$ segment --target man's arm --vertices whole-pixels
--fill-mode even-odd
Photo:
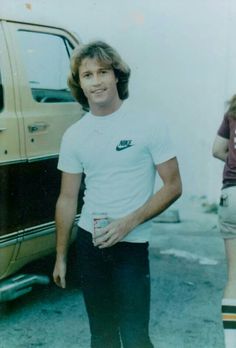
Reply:
[[[217,135],[214,141],[212,151],[213,156],[225,162],[228,154],[228,144],[229,140],[226,138],[220,137],[222,136]]]
[[[114,221],[110,223],[107,227],[103,229],[103,234],[94,241],[94,245],[98,246],[101,248],[110,247],[118,242],[133,229],[138,225],[150,219],[164,211],[168,207],[176,200],[179,198],[182,192],[182,187],[180,175],[178,165],[177,158],[173,158],[165,162],[156,166],[156,168],[163,182],[162,188],[157,192],[142,206],[138,209],[132,213],[123,218]]]
[[[67,255],[71,234],[71,229],[76,215],[77,209],[78,194],[80,187],[82,174],[75,174],[63,173],[62,176],[61,189],[59,197],[56,206],[56,217],[55,215],[56,223],[56,252],[57,252],[55,265],[53,275],[54,282],[60,287],[65,288],[66,284],[65,280],[66,270]]]

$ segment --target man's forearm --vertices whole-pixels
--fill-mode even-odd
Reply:
[[[179,198],[182,192],[181,183],[171,185],[165,185],[157,192],[141,207],[129,215],[128,214],[127,218],[132,229],[138,225],[160,214],[166,209],[175,201]]]
[[[120,241],[130,232],[137,226],[159,214],[165,210],[169,206],[181,195],[181,183],[180,181],[175,185],[165,185],[156,193],[142,206],[133,212],[122,218],[112,221],[94,241],[94,245],[100,248],[104,248],[109,247],[115,244]]]
[[[71,232],[72,225],[73,225],[76,214],[77,208],[77,201],[72,201],[71,199],[61,198],[59,197],[56,207],[56,244],[57,258],[62,258],[66,259],[67,255],[68,247],[70,242]]]

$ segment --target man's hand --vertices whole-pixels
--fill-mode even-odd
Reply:
[[[100,249],[110,247],[120,241],[130,232],[133,227],[131,227],[132,225],[131,221],[126,216],[125,218],[121,218],[116,220],[114,220],[108,225],[104,228],[99,229],[98,236],[94,236],[93,239],[94,246],[96,246],[100,248]]]
[[[66,264],[66,260],[62,258],[58,258],[56,261],[53,273],[53,278],[56,285],[62,288],[64,288],[66,287],[66,283],[65,279],[67,266]]]
[[[132,230],[137,226],[149,220],[163,212],[166,209],[182,194],[182,185],[176,157],[160,164],[156,165],[156,169],[163,182],[163,186],[140,207],[125,217],[112,221],[107,227],[99,230],[99,235],[94,237],[94,245],[102,249],[113,245],[120,241]]]

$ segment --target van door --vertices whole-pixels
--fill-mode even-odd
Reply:
[[[11,186],[9,173],[14,165],[15,166],[23,161],[20,143],[20,127],[16,113],[15,92],[14,88],[11,68],[9,60],[9,56],[1,22],[0,23],[0,47],[1,45],[0,54],[0,236],[13,232],[9,227],[9,220],[13,220],[13,216],[11,214],[12,203],[10,198],[11,196]]]
[[[19,233],[11,233],[17,229],[14,225],[15,219],[14,212],[14,196],[12,195],[11,168],[15,167],[22,162],[22,155],[20,146],[19,127],[20,127],[16,113],[15,92],[13,83],[11,67],[7,47],[1,21],[0,22],[0,279],[8,268],[11,261],[17,253],[19,248],[20,242]]]
[[[0,21],[0,43],[1,47],[0,52],[0,166],[4,164],[5,165],[8,163],[18,162],[21,158],[20,144],[19,135],[19,126],[17,117],[16,113],[15,96],[15,92],[13,86],[13,82],[7,47],[5,39],[2,28],[2,25]]]
[[[41,158],[57,156],[62,135],[67,127],[81,117],[82,111],[78,103],[73,99],[67,86],[67,78],[69,70],[69,60],[71,52],[78,42],[62,30],[40,26],[13,23],[7,22],[8,28],[11,35],[12,49],[14,52],[14,64],[20,81],[19,88],[21,88],[20,96],[22,117],[24,126],[25,154],[28,161],[35,161]]]
[[[19,219],[18,228],[23,228],[30,238],[43,230],[40,225],[54,221],[55,204],[59,193],[60,181],[60,174],[57,168],[57,160],[61,138],[65,130],[82,116],[84,112],[78,103],[73,99],[67,86],[67,79],[69,68],[69,60],[72,50],[78,43],[72,35],[65,31],[60,29],[37,25],[32,25],[7,21],[3,25],[5,34],[8,40],[9,55],[11,62],[15,87],[17,96],[17,112],[20,134],[20,141],[22,153],[22,157],[25,161],[22,166],[18,166],[17,179],[15,183],[17,194],[16,200]],[[51,229],[49,225],[45,233]]]

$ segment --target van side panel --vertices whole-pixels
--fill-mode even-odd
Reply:
[[[84,113],[81,106],[74,99],[71,95],[66,82],[69,68],[71,52],[79,43],[76,37],[69,32],[59,28],[49,26],[24,23],[0,19],[0,164],[0,280],[19,270],[22,266],[55,250],[55,224],[54,219],[56,202],[59,194],[61,173],[57,169],[58,154],[62,135],[69,126],[80,119]],[[83,203],[83,184],[78,200],[78,214]]]
[[[61,172],[57,170],[57,158],[45,160],[34,162],[20,163],[0,166],[0,185],[1,189],[0,200],[0,236],[46,223],[54,220],[56,200],[57,200],[59,193]],[[82,200],[80,195],[79,202],[79,211],[81,208]]]
[[[0,235],[13,232],[19,230],[54,220],[55,203],[59,193],[60,181],[60,172],[56,169],[57,163],[57,159],[51,159],[30,163],[22,163],[0,166],[0,185],[1,189],[0,204]]]

